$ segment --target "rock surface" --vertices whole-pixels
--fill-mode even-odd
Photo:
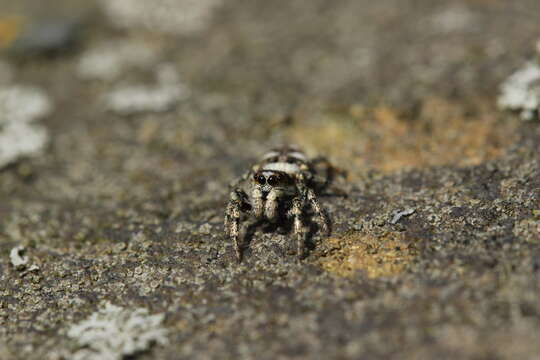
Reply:
[[[540,124],[497,109],[498,86],[532,57],[540,34],[538,0],[505,1],[361,0],[271,2],[261,0],[201,1],[192,17],[169,1],[162,2],[187,19],[158,27],[143,24],[137,7],[119,5],[139,2],[62,0],[48,2],[0,0],[0,50],[12,83],[38,85],[55,104],[54,111],[39,123],[46,127],[51,141],[42,154],[15,162],[0,171],[0,359],[71,359],[83,343],[67,336],[70,328],[97,313],[104,302],[159,318],[168,340],[136,347],[135,359],[375,359],[392,357],[402,359],[531,359],[539,355],[540,301]],[[334,224],[330,239],[314,233],[307,259],[297,264],[290,235],[257,230],[239,265],[221,227],[230,182],[271,146],[295,141],[313,155],[325,155],[348,174],[320,197]],[[23,57],[9,50],[22,25],[39,17],[68,19],[71,13],[84,28],[77,50],[48,56]],[[162,64],[174,67],[175,78],[190,95],[155,112],[153,103],[121,116],[103,106],[114,89],[155,85]],[[92,50],[123,43],[147,50],[149,61],[133,61],[130,50],[114,54],[113,71]],[[37,271],[19,272],[10,263],[10,250],[21,245]],[[109,76],[80,76],[80,64],[89,64]]]

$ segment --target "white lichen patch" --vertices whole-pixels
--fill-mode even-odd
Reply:
[[[398,210],[394,211],[392,215],[392,219],[389,221],[393,224],[397,224],[400,220],[403,216],[404,217],[414,214],[414,212],[417,210],[413,208],[407,208],[409,209],[402,210]]]
[[[224,0],[156,0],[152,1],[130,0],[101,0],[100,2],[105,12],[113,24],[122,28],[133,28],[137,29],[144,28],[148,30],[181,35],[193,33],[203,30],[209,23],[214,11]]]
[[[47,115],[52,109],[52,105],[47,95],[41,90],[35,87],[15,85],[0,88],[0,124],[6,123],[25,122],[31,122],[36,120],[43,116]]]
[[[28,257],[24,255],[25,249],[23,246],[17,246],[11,250],[10,253],[10,262],[16,270],[23,270],[25,269],[28,262]]]
[[[144,69],[156,63],[159,57],[158,51],[148,44],[140,42],[131,42],[123,40],[121,41],[110,41],[90,49],[83,53],[77,65],[77,72],[80,77],[84,79],[107,80],[111,80],[117,78],[125,72],[134,69]]]
[[[501,86],[501,94],[498,99],[498,104],[501,108],[519,112],[522,119],[527,120],[531,120],[538,116],[540,108],[540,64],[537,62],[529,62],[522,68],[510,76]]]
[[[16,123],[12,124],[8,124],[0,129],[0,168],[15,161],[19,158],[25,156],[34,156],[40,154],[45,147],[48,141],[48,135],[47,131],[44,127],[36,125],[32,125],[21,123]]]
[[[31,272],[35,272],[40,270],[39,266],[34,264],[29,267],[29,258],[25,255],[26,251],[25,247],[21,245],[14,247],[10,252],[10,262],[15,270],[22,272],[20,274],[22,277]]]
[[[52,107],[52,103],[44,92],[37,88],[33,87],[17,85],[0,86],[0,167],[7,165],[24,156],[32,156],[41,153],[45,147],[48,141],[48,134],[45,128],[32,122],[50,113]]]
[[[139,85],[120,88],[115,90],[108,94],[107,100],[107,108],[121,115],[130,115],[143,112],[164,112],[170,110],[181,99],[181,89],[174,86],[149,86]]]
[[[67,335],[78,343],[80,347],[72,355],[71,360],[118,360],[147,349],[154,344],[167,345],[167,331],[162,325],[164,318],[164,314],[149,315],[147,308],[126,309],[106,302],[103,307],[82,322],[74,325],[68,330]]]
[[[131,85],[119,87],[111,91],[105,96],[104,100],[106,108],[111,111],[120,115],[130,115],[147,112],[165,112],[172,109],[180,101],[186,98],[189,94],[187,87],[181,83],[177,74],[173,66],[167,64],[157,67],[157,85]]]

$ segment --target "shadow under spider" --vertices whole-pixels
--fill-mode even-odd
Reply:
[[[245,231],[242,237],[241,251],[242,253],[249,248],[257,231],[260,227],[263,233],[277,233],[281,235],[289,235],[296,236],[293,232],[293,220],[281,218],[273,224],[263,219],[253,221],[245,227]],[[309,220],[304,223],[307,228],[304,240],[304,252],[302,259],[306,258],[316,248],[316,243],[314,240],[314,235],[322,230],[318,224],[314,221]],[[296,247],[296,238],[289,236],[289,240],[293,241],[293,246]],[[329,225],[331,228],[331,223]]]

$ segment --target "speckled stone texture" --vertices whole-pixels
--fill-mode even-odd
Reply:
[[[168,339],[132,356],[136,359],[534,359],[540,355],[540,124],[497,109],[498,85],[533,57],[540,34],[540,2],[536,0],[505,1],[489,0],[346,0],[278,1],[250,0],[212,1],[206,10],[201,4],[196,15],[205,22],[179,31],[154,32],[134,14],[120,27],[101,2],[77,0],[49,2],[0,0],[0,57],[13,67],[10,82],[41,87],[54,103],[53,113],[39,122],[49,130],[50,142],[44,154],[22,159],[0,170],[0,359],[71,359],[78,346],[66,332],[108,303],[127,309],[147,309],[150,315],[163,314]],[[258,229],[238,265],[230,241],[224,237],[222,224],[229,183],[271,146],[285,142],[296,142],[312,155],[326,155],[349,176],[338,180],[320,197],[333,222],[333,235],[327,240],[314,231],[307,259],[297,264],[293,236]],[[80,23],[83,32],[77,43],[57,54],[11,52],[11,35],[20,31],[4,14],[18,16],[28,22],[44,17]],[[107,110],[108,95],[116,88],[156,87],[165,79],[155,77],[162,65],[176,71],[174,83],[189,93],[164,109],[139,104],[137,113],[117,113]],[[84,55],[110,44],[125,42],[148,49],[150,61],[115,60],[114,77],[87,78],[78,71]],[[29,265],[40,269],[28,272],[11,266],[9,252],[19,244],[25,247]],[[415,210],[393,222],[395,213]]]

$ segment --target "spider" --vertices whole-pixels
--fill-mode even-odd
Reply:
[[[331,178],[331,170],[335,168],[323,157],[309,160],[303,152],[296,146],[283,146],[271,150],[262,157],[260,161],[243,175],[231,184],[230,200],[226,209],[224,227],[227,234],[232,240],[238,262],[242,260],[242,246],[239,239],[241,222],[244,214],[254,217],[256,221],[279,225],[284,221],[293,221],[294,233],[296,237],[297,255],[299,260],[303,258],[304,254],[306,231],[304,220],[306,209],[310,206],[318,218],[320,226],[326,234],[330,235],[330,224],[325,212],[321,207],[316,192],[328,185]],[[317,163],[326,163],[328,169],[326,179],[321,179],[315,171]]]

